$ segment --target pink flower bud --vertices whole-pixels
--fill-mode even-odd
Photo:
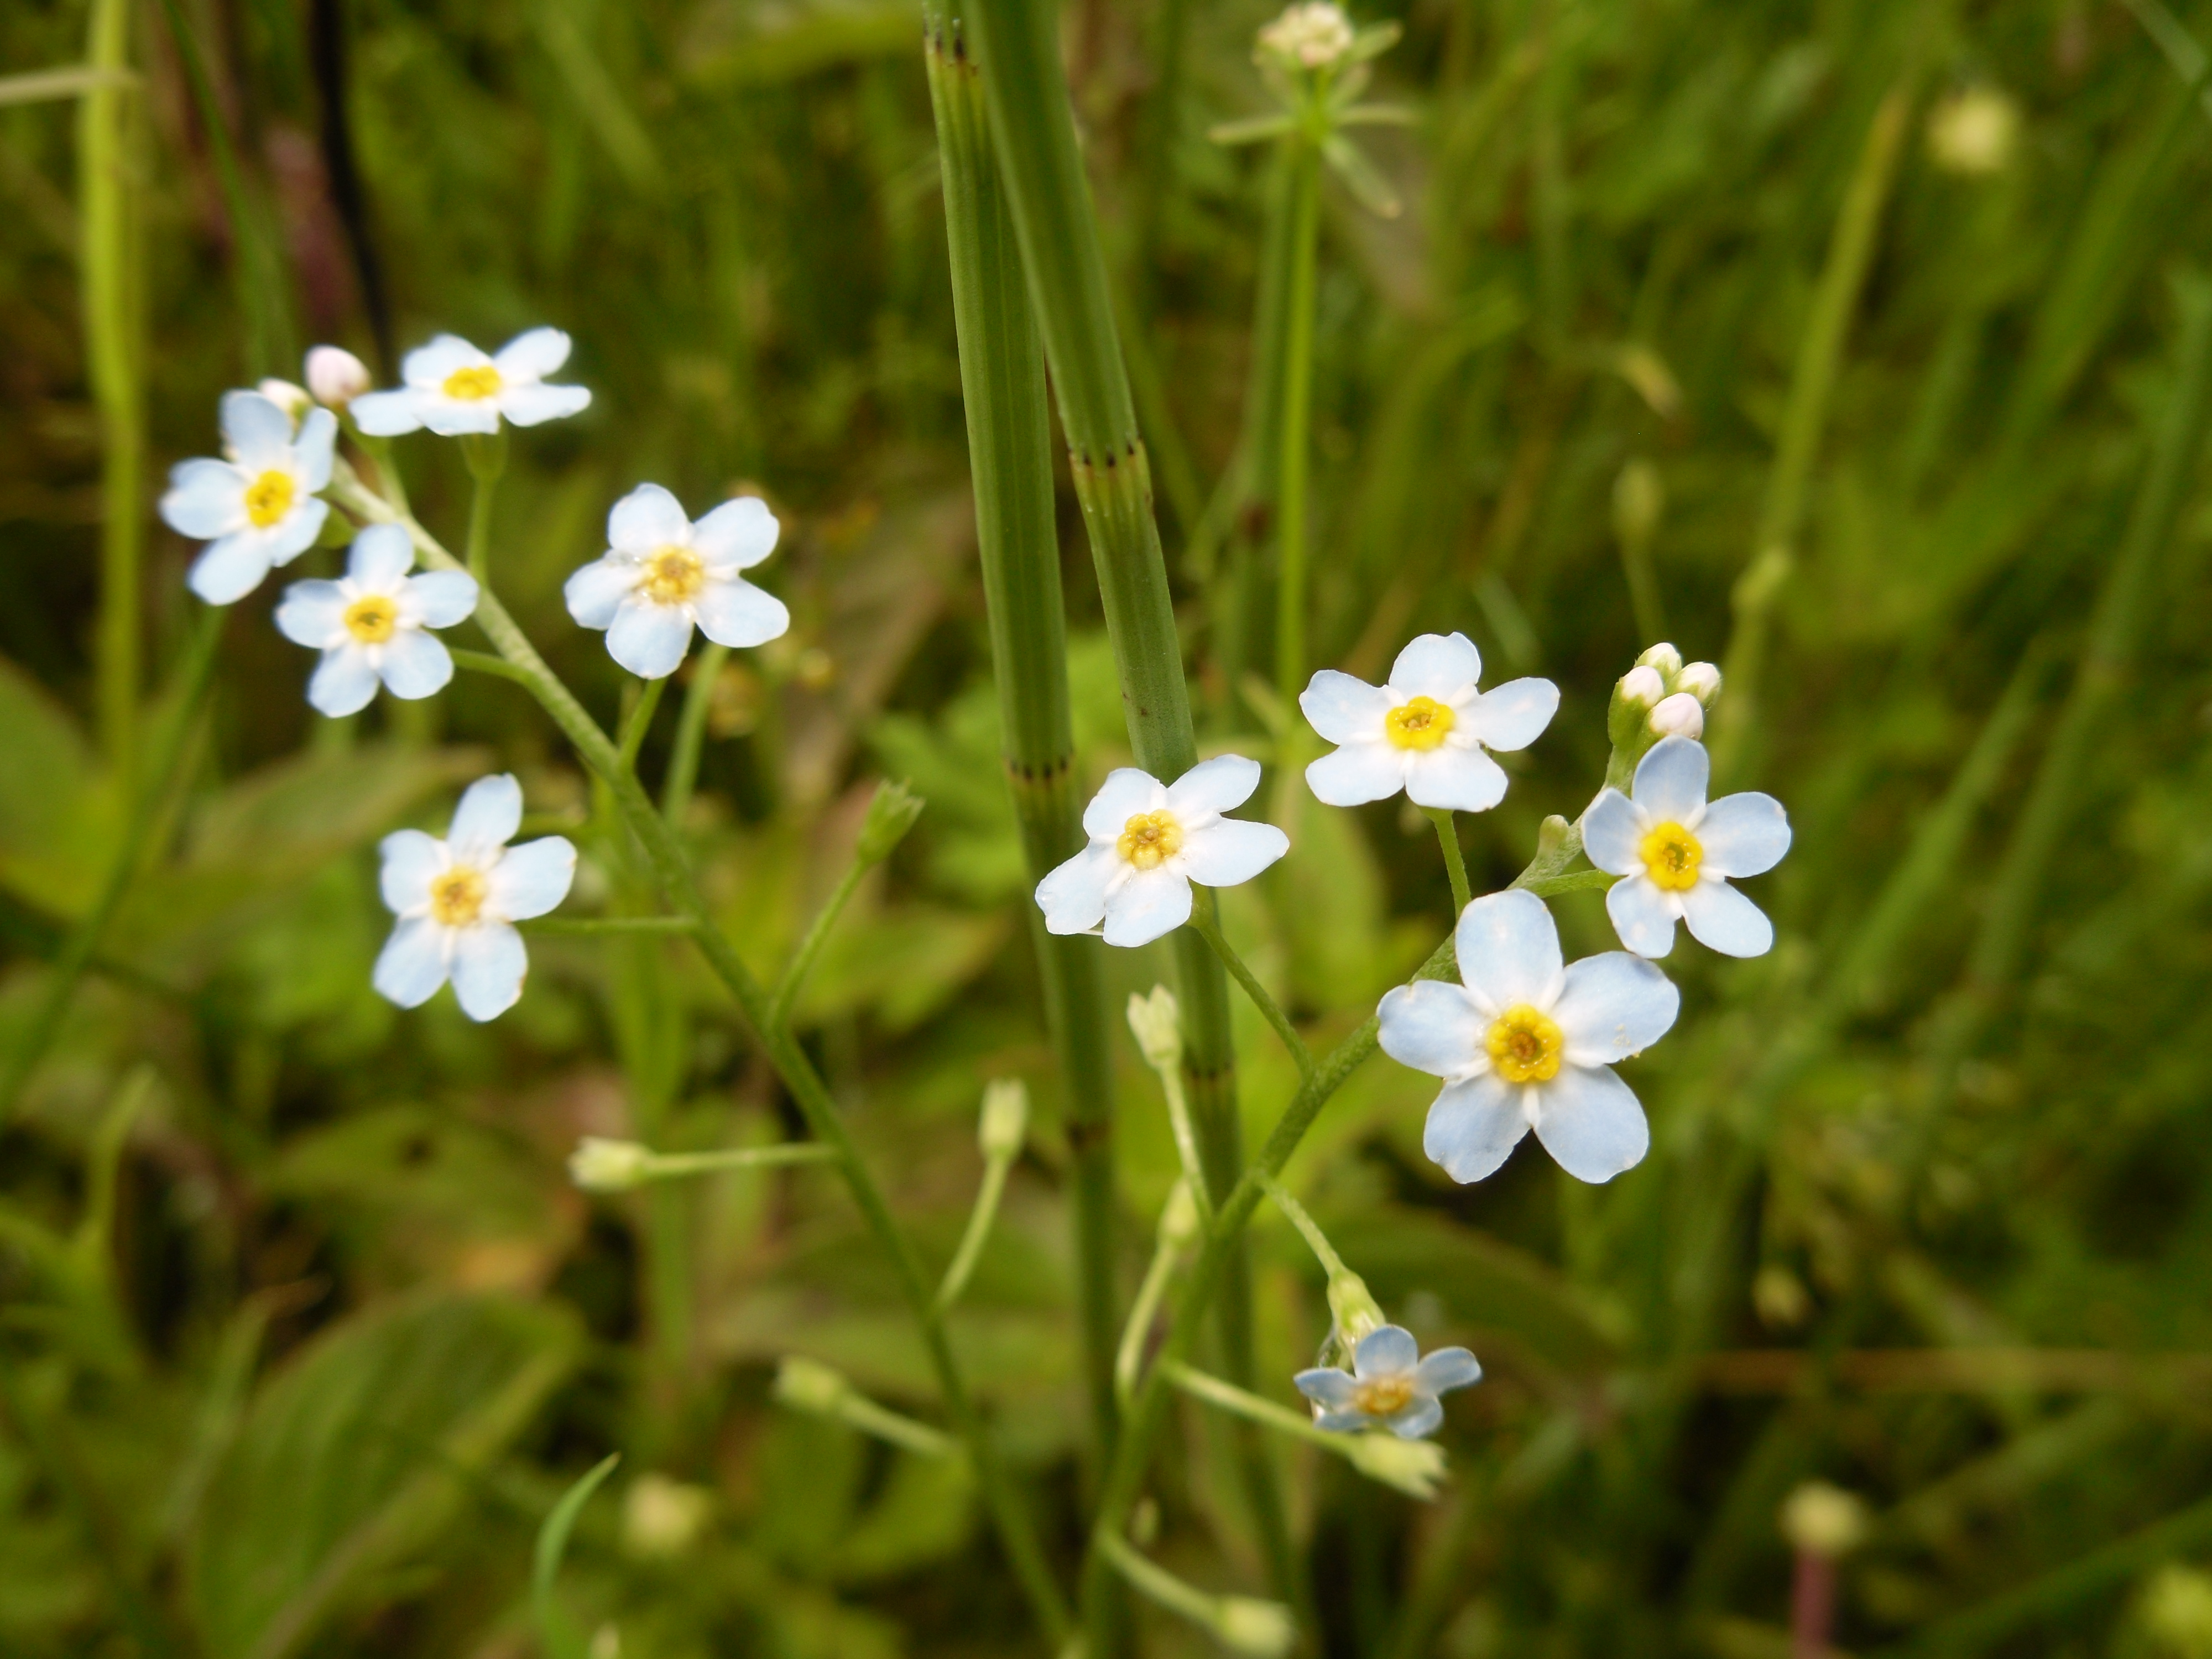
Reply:
[[[356,398],[369,390],[373,383],[371,374],[359,358],[340,347],[319,344],[308,352],[304,367],[307,386],[318,401],[333,408],[343,409]]]
[[[1677,692],[1664,698],[1654,708],[1650,717],[1650,730],[1662,736],[1681,736],[1695,739],[1701,737],[1704,726],[1704,707],[1694,696],[1687,692]]]
[[[1720,671],[1712,663],[1699,661],[1686,665],[1674,680],[1675,690],[1694,696],[1702,705],[1709,708],[1719,696],[1723,681]]]
[[[1647,665],[1638,665],[1619,681],[1619,694],[1626,701],[1650,707],[1658,703],[1666,696],[1666,688],[1662,678],[1656,669]]]

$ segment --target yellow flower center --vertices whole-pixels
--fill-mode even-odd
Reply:
[[[1412,1379],[1403,1375],[1395,1375],[1361,1382],[1354,1390],[1353,1403],[1362,1413],[1374,1416],[1390,1416],[1405,1408],[1413,1400],[1414,1393]]]
[[[1558,1074],[1565,1043],[1559,1025],[1530,1005],[1522,1004],[1510,1008],[1492,1024],[1484,1047],[1500,1077],[1515,1085],[1550,1080]]]
[[[296,484],[290,472],[276,470],[263,471],[248,487],[244,496],[247,515],[254,527],[265,529],[283,520],[291,508],[296,494]]]
[[[1182,826],[1171,812],[1164,810],[1130,816],[1116,844],[1121,858],[1139,870],[1152,871],[1181,849],[1184,838]]]
[[[688,548],[670,545],[661,547],[644,561],[644,576],[640,586],[645,596],[654,603],[665,605],[680,604],[694,597],[705,584],[704,564],[697,554]]]
[[[1698,884],[1702,857],[1701,843],[1679,823],[1669,822],[1658,825],[1644,836],[1638,849],[1651,881],[1662,890],[1685,892]]]
[[[462,401],[477,401],[494,396],[501,387],[501,378],[496,368],[489,363],[459,368],[449,374],[443,384],[443,392],[449,398]]]
[[[453,866],[432,878],[429,891],[430,917],[442,926],[457,928],[477,921],[488,893],[488,881],[481,872],[465,866]]]
[[[1416,696],[1405,704],[1389,710],[1385,721],[1386,733],[1391,744],[1399,748],[1427,752],[1439,746],[1457,724],[1454,709],[1425,696]]]
[[[397,601],[383,594],[369,594],[352,601],[343,614],[343,624],[353,638],[365,645],[384,644],[392,639],[398,629]]]

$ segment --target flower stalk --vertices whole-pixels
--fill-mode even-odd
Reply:
[[[1000,1079],[987,1087],[979,1127],[979,1144],[985,1160],[983,1177],[963,1235],[939,1289],[935,1304],[940,1314],[949,1311],[960,1297],[993,1228],[1009,1174],[1023,1147],[1029,1109],[1027,1091],[1018,1079]]]

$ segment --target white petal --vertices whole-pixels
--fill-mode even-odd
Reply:
[[[1431,1107],[1424,1130],[1423,1152],[1455,1182],[1465,1185],[1485,1178],[1500,1168],[1530,1127],[1521,1102],[1522,1091],[1490,1073],[1446,1086]]]
[[[692,533],[690,523],[675,496],[662,486],[649,483],[641,485],[619,500],[610,512],[607,532],[610,545],[614,550],[642,558],[667,545],[689,546]]]
[[[417,404],[417,395],[411,388],[366,393],[354,399],[348,410],[362,433],[370,436],[385,437],[400,435],[419,430],[423,424]]]
[[[1472,735],[1487,749],[1502,752],[1518,750],[1529,745],[1542,733],[1556,713],[1560,696],[1556,684],[1540,678],[1523,678],[1509,682],[1476,697],[1462,716]]]
[[[526,921],[551,912],[564,900],[572,884],[577,858],[576,848],[567,838],[556,836],[539,839],[508,849],[489,872],[487,907],[489,911],[509,921]]]
[[[1672,896],[1660,889],[1642,872],[1626,876],[1607,890],[1607,909],[1622,944],[1639,956],[1654,959],[1666,957],[1673,948],[1678,910]]]
[[[1482,1376],[1481,1366],[1472,1352],[1463,1346],[1451,1346],[1433,1351],[1421,1359],[1415,1371],[1416,1388],[1431,1397],[1476,1383]]]
[[[492,360],[470,342],[451,334],[440,334],[425,345],[409,353],[402,362],[402,379],[410,387],[441,388],[456,369],[489,365]]]
[[[405,590],[413,601],[422,627],[442,628],[455,625],[472,614],[479,597],[477,583],[465,572],[444,571],[425,572],[408,579]]]
[[[253,591],[268,574],[270,561],[265,541],[250,532],[241,532],[228,535],[209,545],[191,567],[187,578],[189,586],[203,601],[213,605],[228,605]]]
[[[348,575],[367,592],[395,595],[415,562],[415,551],[408,532],[395,525],[372,525],[359,532],[349,556]]]
[[[1167,806],[1185,823],[1207,813],[1219,814],[1229,811],[1248,800],[1261,781],[1262,769],[1257,762],[1233,754],[1225,754],[1199,763],[1167,787]]]
[[[1364,1380],[1401,1376],[1414,1370],[1419,1358],[1418,1345],[1412,1334],[1404,1328],[1394,1325],[1382,1325],[1362,1338],[1355,1348],[1353,1367],[1355,1377]]]
[[[1773,930],[1771,921],[1752,901],[1721,879],[1702,880],[1682,895],[1684,921],[1693,937],[1709,948],[1730,956],[1747,957],[1765,954],[1773,945]]]
[[[386,644],[380,672],[384,683],[396,698],[411,701],[429,697],[452,681],[455,665],[447,647],[434,635],[420,629],[404,629],[397,631]]]
[[[1153,810],[1164,803],[1165,791],[1152,775],[1136,768],[1118,768],[1109,774],[1084,813],[1083,830],[1095,841],[1111,841],[1121,835],[1129,817]]]
[[[704,515],[693,527],[692,546],[710,566],[745,569],[768,559],[777,544],[781,526],[765,501],[757,497],[743,497],[722,503]]]
[[[1583,819],[1584,852],[1596,869],[1617,875],[1639,875],[1644,871],[1639,849],[1645,830],[1634,805],[1621,793],[1607,787],[1590,805]]]
[[[482,921],[461,930],[451,969],[455,991],[464,1013],[479,1024],[496,1018],[519,1000],[527,969],[526,953],[521,936],[511,927],[495,921]]]
[[[1393,704],[1390,694],[1385,688],[1371,686],[1352,676],[1333,669],[1316,672],[1299,698],[1299,706],[1315,731],[1326,740],[1335,744],[1379,738],[1383,733],[1383,722]]]
[[[1286,835],[1274,825],[1231,819],[1222,819],[1188,831],[1179,861],[1187,878],[1213,888],[1233,886],[1249,881],[1285,855],[1290,848]]]
[[[781,636],[790,627],[790,611],[781,599],[749,582],[734,577],[726,580],[708,580],[696,597],[693,607],[700,629],[712,641],[730,647],[752,647]]]
[[[343,634],[343,615],[347,602],[337,582],[310,579],[289,584],[274,612],[273,620],[281,633],[295,643],[313,648],[322,649]]]
[[[1403,1439],[1420,1439],[1432,1433],[1443,1423],[1443,1413],[1440,1403],[1434,1397],[1418,1397],[1395,1413],[1385,1419],[1384,1422],[1393,1433]]]
[[[265,532],[264,548],[273,565],[283,565],[315,544],[331,509],[328,503],[319,499],[309,499],[296,504],[285,519]]]
[[[1481,664],[1479,650],[1462,635],[1455,633],[1449,635],[1426,635],[1417,637],[1401,651],[1392,667],[1388,689],[1402,698],[1425,695],[1436,701],[1455,702],[1474,688],[1480,678]]]
[[[1352,741],[1309,764],[1304,775],[1310,790],[1322,803],[1346,808],[1387,798],[1402,788],[1407,770],[1404,752],[1383,741]]]
[[[1680,991],[1656,967],[1639,957],[1616,951],[1584,958],[1566,968],[1562,992],[1550,1012],[1565,1039],[1565,1060],[1570,1066],[1596,1066],[1625,1059],[1650,1046],[1673,1025],[1680,1008]]]
[[[398,915],[428,903],[429,883],[447,864],[445,843],[417,830],[401,830],[386,836],[379,847],[382,860],[380,883],[382,897],[388,908]]]
[[[1132,949],[1164,936],[1188,921],[1192,904],[1189,880],[1170,867],[1138,872],[1107,897],[1103,933],[1107,944]]]
[[[1112,847],[1086,848],[1053,869],[1036,886],[1035,896],[1049,933],[1059,934],[1083,933],[1097,927],[1104,917],[1107,890],[1121,863]]]
[[[1407,797],[1417,805],[1476,812],[1494,807],[1506,792],[1508,780],[1503,769],[1480,747],[1471,744],[1464,747],[1448,743],[1431,751],[1409,751],[1405,774]]]
[[[1486,1012],[1499,1012],[1520,1004],[1547,1008],[1560,985],[1563,963],[1556,926],[1542,901],[1523,890],[1510,890],[1474,900],[1462,913],[1455,936],[1461,978]]]
[[[328,718],[341,718],[358,712],[373,700],[380,682],[379,672],[370,663],[366,647],[350,641],[325,651],[309,683],[307,696],[311,705]]]
[[[608,652],[619,665],[643,679],[666,678],[680,665],[690,644],[694,624],[684,606],[656,605],[634,596],[622,603],[607,630]]]
[[[1487,1065],[1483,1043],[1490,1022],[1463,987],[1445,981],[1422,980],[1391,989],[1378,1006],[1379,1043],[1383,1051],[1401,1064],[1444,1079],[1463,1077]]]
[[[1569,1175],[1589,1183],[1602,1183],[1641,1162],[1650,1146],[1649,1124],[1634,1093],[1608,1068],[1581,1068],[1571,1064],[1563,1066],[1556,1077],[1540,1087],[1536,1132],[1539,1140]]]
[[[302,422],[294,447],[301,486],[311,493],[320,491],[330,483],[337,425],[336,416],[328,409],[318,407],[310,410]]]
[[[499,411],[517,427],[531,427],[576,414],[590,405],[592,393],[585,386],[565,385],[550,386],[532,384],[512,387],[501,392],[495,400]]]
[[[454,863],[479,869],[488,866],[520,828],[524,800],[518,781],[509,773],[483,777],[471,784],[459,800],[447,840]]]
[[[169,489],[161,499],[159,510],[163,521],[181,534],[198,539],[213,539],[247,523],[244,498],[246,479],[238,468],[222,460],[199,459],[183,461],[172,470]]]
[[[1367,1414],[1354,1407],[1323,1411],[1316,1419],[1316,1426],[1328,1432],[1361,1432],[1367,1429],[1371,1420]]]
[[[1725,878],[1744,878],[1762,874],[1778,864],[1791,845],[1791,831],[1784,809],[1776,799],[1759,792],[1729,795],[1710,804],[1695,832],[1702,852],[1701,870]]]
[[[1323,1406],[1341,1408],[1348,1407],[1356,1391],[1357,1382],[1350,1374],[1336,1367],[1317,1367],[1297,1372],[1292,1379],[1295,1387],[1308,1399]]]
[[[236,456],[240,469],[250,474],[273,469],[289,470],[294,433],[291,419],[280,405],[258,392],[240,390],[225,392],[221,401],[219,420],[224,440]]]
[[[571,338],[562,331],[547,326],[527,331],[502,347],[492,359],[506,383],[539,381],[559,369],[570,356]]]
[[[416,407],[423,425],[434,433],[442,436],[495,434],[500,427],[499,404],[493,398],[456,399],[429,392],[417,392]]]
[[[605,630],[612,622],[618,605],[634,592],[639,580],[640,568],[629,560],[611,555],[579,568],[568,579],[562,592],[572,617],[583,627]]]
[[[443,929],[423,916],[399,921],[380,954],[373,972],[373,986],[379,993],[401,1007],[412,1008],[425,1003],[447,980]]]
[[[1640,761],[1632,787],[1635,801],[1653,822],[1688,823],[1705,802],[1711,764],[1706,750],[1696,740],[1678,735],[1662,738]]]

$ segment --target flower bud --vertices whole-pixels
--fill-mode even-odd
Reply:
[[[1363,1474],[1424,1501],[1435,1498],[1446,1472],[1447,1460],[1443,1449],[1431,1440],[1404,1440],[1389,1431],[1364,1431],[1347,1437],[1344,1448],[1347,1460]]]
[[[574,1184],[586,1191],[607,1192],[626,1190],[641,1184],[649,1176],[653,1157],[651,1149],[637,1142],[585,1136],[568,1160],[570,1176]]]
[[[1355,35],[1346,13],[1330,0],[1306,0],[1291,5],[1258,32],[1260,54],[1289,69],[1312,70],[1332,67],[1352,51]]]
[[[1863,1540],[1869,1522],[1865,1504],[1857,1496],[1824,1481],[1814,1480],[1798,1486],[1785,1501],[1780,1515],[1781,1530],[1796,1550],[1835,1560],[1847,1554]]]
[[[708,1516],[713,1494],[703,1487],[680,1483],[654,1472],[641,1475],[629,1487],[623,1504],[622,1540],[626,1553],[638,1558],[667,1558],[682,1554],[695,1542]]]
[[[1328,1299],[1336,1328],[1346,1348],[1355,1347],[1365,1336],[1389,1322],[1362,1279],[1358,1275],[1346,1270],[1331,1275],[1328,1284]]]
[[[994,1079],[986,1087],[980,1116],[979,1145],[986,1160],[1010,1159],[1018,1155],[1024,1142],[1030,1103],[1025,1086],[1018,1078]]]
[[[1177,1250],[1188,1245],[1197,1235],[1200,1218],[1196,1200],[1188,1178],[1179,1178],[1170,1192],[1160,1217],[1158,1233],[1161,1246]]]
[[[1652,709],[1649,722],[1650,730],[1660,736],[1681,736],[1695,739],[1701,737],[1704,727],[1704,706],[1696,696],[1687,692],[1677,692],[1664,698]]]
[[[913,826],[927,803],[913,793],[906,783],[886,781],[880,784],[867,809],[856,848],[857,857],[865,864],[876,865],[884,860]]]
[[[1653,667],[1665,681],[1670,682],[1681,670],[1682,659],[1679,652],[1671,643],[1662,641],[1645,650],[1637,659],[1638,665]]]
[[[304,369],[307,389],[316,400],[334,409],[343,409],[356,398],[370,390],[374,380],[365,364],[350,352],[333,345],[317,345],[307,354]]]
[[[1127,1021],[1146,1062],[1157,1071],[1170,1072],[1180,1066],[1182,1049],[1178,1005],[1172,993],[1163,985],[1157,985],[1148,997],[1132,994],[1127,1005]]]
[[[1687,664],[1674,678],[1674,690],[1693,696],[1702,706],[1709,709],[1717,699],[1723,686],[1723,677],[1717,667],[1710,662],[1698,661]]]
[[[2018,106],[2003,92],[1984,87],[1966,88],[1941,100],[1929,114],[1927,137],[1931,158],[1942,170],[1964,176],[1988,176],[2008,167],[2016,149],[2021,122]]]
[[[850,1394],[850,1385],[842,1374],[829,1366],[801,1356],[789,1355],[781,1359],[774,1387],[775,1398],[789,1407],[817,1415],[837,1416]]]
[[[1297,1637],[1296,1623],[1289,1608],[1282,1604],[1254,1598],[1231,1595],[1220,1598],[1215,1606],[1214,1632],[1222,1644],[1235,1652],[1258,1659],[1277,1659],[1291,1651]]]
[[[1647,665],[1638,665],[1618,682],[1618,694],[1623,701],[1649,708],[1655,706],[1667,696],[1667,687],[1658,670]]]
[[[255,389],[262,396],[276,404],[290,418],[295,427],[303,415],[312,405],[312,400],[307,390],[293,383],[280,379],[268,378],[261,380]]]

